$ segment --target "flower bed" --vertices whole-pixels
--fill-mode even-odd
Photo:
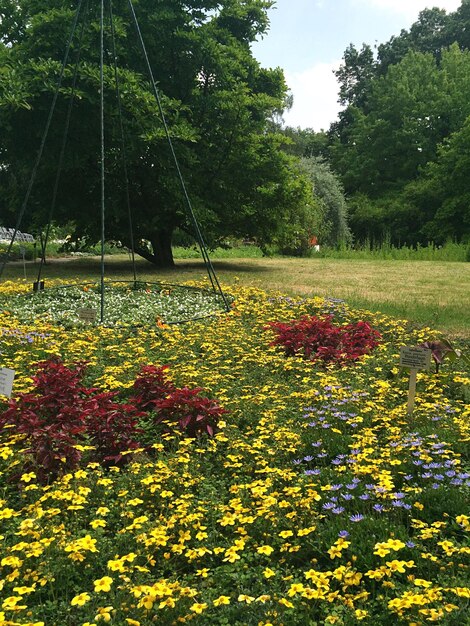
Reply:
[[[128,324],[154,323],[158,320],[167,323],[174,323],[206,317],[224,310],[225,306],[222,296],[207,289],[158,283],[145,283],[121,282],[105,283],[104,323],[109,326]],[[23,289],[19,292],[8,289],[4,294],[0,293],[0,308],[5,307],[22,322],[31,322],[36,321],[60,323],[67,326],[89,326],[89,321],[80,318],[80,309],[90,309],[96,312],[96,321],[100,319],[101,297],[100,286],[93,283],[61,285],[56,281],[52,281],[46,290],[35,292]]]
[[[25,463],[29,441],[7,423],[0,433],[0,473],[3,488],[0,504],[0,624],[89,625],[214,624],[241,625],[374,624],[384,625],[437,623],[462,626],[468,615],[468,447],[470,411],[463,401],[470,374],[455,363],[443,363],[438,376],[432,372],[419,373],[416,409],[411,417],[406,414],[408,379],[397,370],[399,345],[418,345],[435,337],[429,329],[407,331],[406,323],[322,299],[294,299],[238,287],[233,310],[214,319],[169,327],[66,328],[44,321],[19,322],[5,304],[0,309],[0,365],[16,370],[14,394],[35,393],[37,362],[59,359],[71,370],[84,361],[88,362],[79,385],[95,394],[113,393],[103,405],[106,417],[133,398],[132,405],[157,417],[145,426],[143,446],[122,451],[127,462],[112,466],[94,456],[99,442],[73,442],[81,461],[71,468],[65,455],[49,478]],[[339,328],[363,322],[381,333],[380,344],[350,367],[288,356],[271,344],[276,336],[270,323],[311,318],[327,318]],[[182,408],[194,397],[218,400],[217,432],[185,431]],[[175,428],[162,427],[155,402],[171,401],[173,390],[186,391],[173,399]],[[160,366],[166,366],[162,396],[141,374],[157,379]],[[11,284],[0,289],[11,294],[22,288]],[[0,414],[7,410],[7,399],[0,396]]]

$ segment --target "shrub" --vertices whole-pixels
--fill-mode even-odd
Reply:
[[[138,448],[142,445],[137,439],[143,430],[138,427],[138,419],[145,414],[130,404],[123,404],[115,401],[116,392],[103,392],[94,395],[88,399],[85,407],[87,431],[90,442],[94,448],[94,459],[104,465],[122,465],[129,461],[131,457],[122,453]]]
[[[164,398],[175,389],[174,384],[166,378],[166,372],[169,366],[161,366],[150,365],[142,367],[140,372],[133,385],[132,389],[136,392],[130,399],[131,402],[143,410],[148,410],[154,408],[157,401]]]
[[[286,356],[299,356],[312,361],[320,360],[326,363],[332,362],[343,363],[357,360],[361,356],[368,353],[377,346],[380,338],[380,333],[372,328],[368,323],[361,321],[342,326],[335,326],[332,322],[332,316],[327,316],[323,318],[312,316],[303,318],[286,323],[278,322],[272,322],[268,325],[277,335],[270,345],[282,346]]]

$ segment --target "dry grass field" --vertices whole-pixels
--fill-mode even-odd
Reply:
[[[382,312],[417,323],[431,326],[450,336],[465,339],[470,339],[470,263],[427,261],[320,259],[275,258],[249,258],[214,260],[214,267],[221,282],[228,284],[239,281],[243,284],[286,293],[310,296],[315,295],[343,299],[353,306]],[[137,263],[138,278],[142,280],[176,282],[203,279],[206,275],[203,262],[193,259],[177,260],[175,270],[157,271],[151,264],[139,259]],[[59,277],[65,280],[75,277],[81,277],[85,280],[97,278],[99,274],[99,259],[95,257],[67,259],[51,259],[44,268],[44,277]],[[106,257],[106,276],[110,279],[131,279],[131,265],[126,255]],[[22,263],[13,263],[6,268],[3,278],[24,278],[24,269]],[[35,265],[26,264],[26,277],[32,282],[35,278]]]

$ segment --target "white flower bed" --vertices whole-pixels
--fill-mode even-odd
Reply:
[[[222,296],[206,290],[183,286],[158,284],[138,283],[135,290],[132,283],[126,284],[121,283],[109,284],[105,284],[104,317],[103,321],[104,325],[175,323],[209,316],[226,309]],[[80,309],[91,309],[97,312],[95,323],[100,323],[101,297],[99,286],[93,284],[53,287],[42,291],[23,294],[11,294],[0,299],[0,305],[21,321],[45,320],[70,326],[84,326],[91,323],[80,317]]]

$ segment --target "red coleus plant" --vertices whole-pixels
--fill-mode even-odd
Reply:
[[[135,393],[131,397],[129,401],[144,410],[152,409],[157,401],[162,399],[175,390],[174,384],[165,376],[169,366],[161,366],[149,365],[142,367],[139,374],[134,383],[132,388]]]
[[[137,408],[152,412],[152,420],[155,425],[163,424],[171,429],[175,424],[190,437],[195,437],[204,433],[211,436],[215,433],[218,421],[223,414],[227,412],[217,404],[217,402],[201,395],[202,388],[190,389],[186,387],[179,389],[170,381],[166,377],[166,371],[169,367],[148,365],[143,367],[133,386],[136,393],[130,397],[129,401]]]
[[[164,421],[169,424],[177,423],[180,430],[186,432],[188,436],[195,437],[201,434],[205,433],[211,436],[215,433],[218,421],[223,414],[228,413],[214,401],[199,394],[204,390],[201,388],[189,389],[185,387],[181,389],[176,389],[165,398],[157,401],[155,404],[156,423],[160,423]]]
[[[44,483],[49,477],[54,478],[62,471],[75,468],[80,461],[81,453],[75,446],[82,440],[87,428],[83,406],[87,396],[87,391],[81,384],[85,364],[78,364],[74,370],[70,369],[57,360],[49,360],[38,364],[38,374],[33,377],[34,387],[33,391],[19,395],[18,399],[10,399],[8,408],[0,417],[0,426],[13,425],[15,432],[26,436],[29,448],[25,451],[30,457],[31,461],[27,463],[27,467],[36,471]]]
[[[379,332],[373,329],[365,322],[361,321],[343,326],[337,326],[333,324],[331,315],[321,318],[313,316],[291,321],[287,323],[277,322],[272,322],[267,326],[276,333],[276,337],[270,345],[281,346],[287,356],[300,356],[312,361],[320,360],[326,363],[334,362],[343,363],[356,360],[361,356],[368,353],[378,345],[381,336]]]
[[[87,431],[90,442],[94,449],[93,457],[103,465],[121,465],[130,459],[128,455],[122,453],[141,447],[141,445],[137,439],[142,431],[139,427],[139,418],[145,414],[130,404],[123,404],[115,401],[118,392],[101,392],[90,397],[85,406]]]
[[[219,418],[225,411],[214,401],[200,395],[202,389],[177,389],[172,382],[166,379],[166,367],[150,366],[143,367],[133,386],[136,393],[125,402],[119,402],[119,392],[104,392],[96,388],[88,388],[82,384],[85,368],[83,363],[76,364],[74,368],[67,367],[58,358],[38,363],[38,373],[33,377],[34,387],[31,392],[19,394],[18,399],[11,399],[7,408],[0,416],[0,429],[8,425],[14,427],[14,432],[25,436],[28,447],[25,452],[29,457],[21,471],[35,470],[39,481],[46,483],[54,479],[65,471],[70,471],[78,467],[82,458],[83,445],[90,444],[93,450],[91,458],[106,466],[123,464],[131,458],[124,453],[142,446],[141,441],[144,430],[140,426],[148,426],[148,418],[155,426],[163,422],[171,427],[176,425],[189,436],[195,437],[203,433],[213,436]]]

